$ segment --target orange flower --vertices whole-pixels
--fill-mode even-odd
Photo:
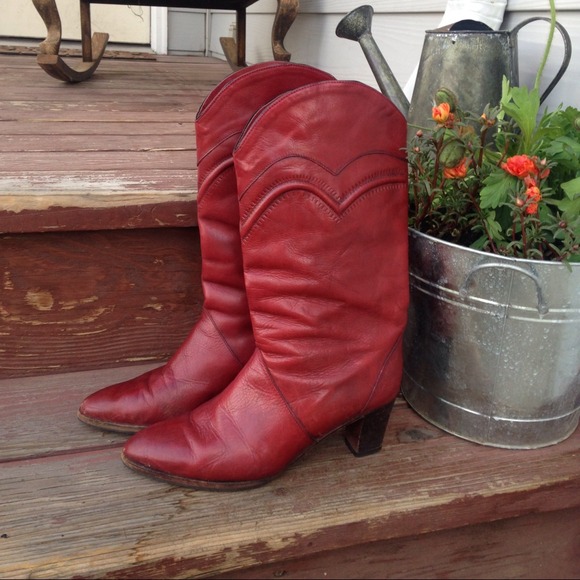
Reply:
[[[463,158],[455,167],[449,168],[444,168],[443,172],[443,176],[448,179],[460,179],[466,176],[468,167],[468,162],[467,158]]]
[[[534,215],[538,213],[538,204],[542,198],[540,190],[536,185],[530,185],[527,189],[525,193],[527,200],[525,212],[529,215]]]
[[[537,175],[538,171],[533,159],[526,155],[516,155],[507,159],[506,162],[501,164],[502,169],[521,180],[530,175]]]
[[[450,113],[450,107],[449,103],[444,102],[439,105],[432,108],[432,117],[437,123],[444,124],[448,120]]]

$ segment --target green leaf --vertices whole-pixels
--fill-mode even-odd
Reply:
[[[550,204],[554,205],[563,212],[564,216],[569,216],[573,218],[580,214],[580,196],[578,196],[573,199],[553,200],[545,200]]]
[[[561,184],[561,188],[565,193],[569,200],[574,200],[575,198],[580,196],[580,177],[576,178]]]
[[[491,211],[486,218],[486,223],[488,231],[491,237],[495,240],[499,240],[502,236],[502,228],[499,222],[495,218],[495,212]]]
[[[490,174],[484,181],[484,186],[480,192],[480,206],[482,209],[489,208],[496,208],[507,201],[510,194],[514,191],[517,186],[517,179],[503,171]]]
[[[554,139],[553,139],[545,150],[546,155],[553,158],[563,155],[575,157],[580,157],[580,142],[568,136],[560,136]]]
[[[517,123],[522,133],[523,138],[522,151],[530,151],[540,105],[539,91],[535,88],[531,90],[524,86],[516,87],[509,86],[509,82],[504,76],[501,104],[502,110]]]

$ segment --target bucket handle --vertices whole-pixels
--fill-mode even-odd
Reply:
[[[483,269],[498,268],[504,268],[512,270],[525,275],[531,279],[536,284],[537,304],[537,310],[540,315],[544,315],[548,313],[549,309],[543,295],[539,279],[536,274],[522,267],[510,264],[504,264],[492,262],[480,264],[472,268],[459,290],[459,294],[463,299],[469,296],[468,287],[472,279],[476,272]]]
[[[572,44],[568,31],[559,23],[555,21],[555,25],[562,37],[564,42],[564,58],[560,68],[554,78],[546,89],[542,94],[540,98],[540,104],[542,104],[547,97],[552,91],[564,74],[568,67],[571,59]],[[546,17],[536,16],[524,20],[516,25],[510,32],[510,36],[516,36],[523,27],[532,22],[540,20],[551,22],[551,19]]]

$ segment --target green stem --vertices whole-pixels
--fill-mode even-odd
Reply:
[[[525,227],[524,211],[520,211],[520,223],[522,238],[522,244],[523,258],[527,258],[528,252],[528,251],[527,244],[528,246],[527,237],[527,233]]]
[[[494,254],[499,254],[496,245],[487,225],[485,218],[476,197],[473,193],[471,189],[468,189],[468,194],[471,200],[472,204],[475,208],[479,218],[479,222],[483,227],[485,234],[487,237],[491,247]]]
[[[555,30],[556,16],[555,0],[550,0],[550,20],[551,18],[549,33],[548,38],[541,63],[537,73],[534,85],[534,89],[539,90],[541,78],[548,58],[552,43]]]

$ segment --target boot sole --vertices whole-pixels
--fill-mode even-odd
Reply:
[[[145,428],[147,426],[138,426],[126,424],[121,424],[103,421],[89,417],[77,412],[77,418],[82,422],[92,427],[107,431],[122,433],[133,434]]]
[[[121,458],[124,464],[129,468],[144,475],[172,484],[179,486],[202,491],[237,491],[246,490],[262,486],[272,481],[275,477],[260,480],[228,482],[226,481],[210,481],[198,480],[176,476],[159,471],[128,459],[123,452]]]

